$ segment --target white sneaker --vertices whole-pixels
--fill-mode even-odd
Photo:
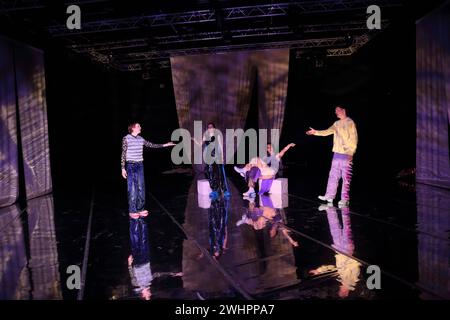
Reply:
[[[338,203],[339,208],[348,207],[349,205],[349,200],[340,200]]]
[[[241,220],[237,221],[236,226],[238,226],[238,227],[243,224],[245,224],[245,223],[247,219],[247,215],[245,214],[243,214]]]
[[[328,209],[333,207],[333,204],[331,203],[326,203],[328,204],[323,204],[319,206],[318,210],[320,211],[324,211],[328,210]]]
[[[246,172],[245,168],[239,168],[236,166],[234,166],[234,170],[238,173],[243,177],[245,178],[245,172]]]
[[[243,193],[243,196],[246,197],[251,197],[251,196],[256,194],[254,188],[249,188],[249,190],[247,192]]]
[[[334,199],[327,198],[326,196],[318,196],[318,200],[319,199],[323,201],[326,201],[330,203],[332,203]]]

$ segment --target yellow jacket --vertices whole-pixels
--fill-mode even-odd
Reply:
[[[353,155],[356,151],[358,139],[357,131],[356,126],[353,120],[348,117],[344,119],[336,121],[331,127],[325,130],[316,130],[315,136],[327,136],[332,134],[334,135],[333,142],[333,152],[342,154]]]

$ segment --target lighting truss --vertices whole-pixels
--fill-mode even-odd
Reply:
[[[328,57],[347,56],[351,55],[357,51],[360,48],[370,41],[370,37],[366,34],[365,34],[361,36],[356,38],[356,39],[352,45],[346,48],[338,48],[328,49],[327,51],[327,55]]]
[[[93,43],[68,45],[69,48],[79,53],[88,52],[93,49],[97,51],[112,51],[118,49],[148,47],[148,41],[144,38],[137,38],[135,39],[116,41],[108,41]],[[218,40],[223,38],[222,32],[218,31],[212,32],[205,32],[180,35],[158,36],[153,38],[159,45],[164,45],[197,41]],[[354,21],[343,24],[307,25],[303,26],[303,33],[314,34],[312,33],[363,31],[367,31],[366,22]],[[230,34],[236,39],[248,37],[267,36],[294,35],[293,31],[287,26],[280,27],[260,28],[252,28],[236,30],[231,30]],[[382,21],[383,25],[387,22]]]
[[[144,26],[150,27],[169,26],[175,27],[177,25],[216,22],[216,11],[212,10],[203,10],[175,13],[154,14],[115,19],[108,19],[97,21],[83,22],[81,30],[68,30],[65,25],[54,25],[47,28],[52,37],[114,31],[135,29]],[[289,13],[290,9],[294,9],[300,13],[330,13],[342,11],[357,10],[361,10],[361,14],[365,14],[367,7],[374,2],[370,0],[339,1],[331,0],[284,3],[276,3],[272,4],[225,8],[221,9],[225,20],[231,20],[268,17],[285,16]],[[383,8],[398,7],[401,5],[401,1],[378,0],[376,4]]]

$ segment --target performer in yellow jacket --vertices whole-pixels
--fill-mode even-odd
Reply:
[[[341,199],[339,202],[339,206],[349,206],[350,197],[349,193],[352,174],[352,166],[353,156],[356,151],[358,138],[356,127],[354,121],[347,116],[345,107],[337,106],[335,109],[336,116],[340,119],[329,128],[325,130],[316,130],[312,128],[306,132],[308,135],[323,136],[334,135],[333,142],[333,149],[334,155],[328,181],[326,194],[323,196],[319,196],[319,199],[324,201],[333,202],[336,195],[339,181],[342,177],[343,182],[341,195]]]

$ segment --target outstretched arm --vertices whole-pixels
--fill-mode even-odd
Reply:
[[[190,139],[196,144],[199,146],[201,146],[201,143],[193,137]]]
[[[306,132],[307,135],[324,136],[326,136],[334,134],[335,130],[334,127],[334,123],[332,126],[325,130],[316,130],[310,127],[310,130]]]
[[[145,140],[144,145],[145,147],[154,148],[161,148],[166,147],[173,146],[176,145],[172,142],[169,142],[165,144],[156,144],[149,141]]]
[[[291,143],[289,144],[277,154],[278,159],[281,159],[287,151],[291,148],[295,146],[295,144],[293,143]]]

